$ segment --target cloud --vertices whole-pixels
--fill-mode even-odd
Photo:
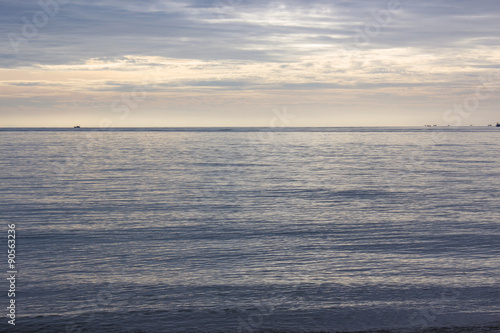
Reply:
[[[388,48],[406,46],[430,48],[462,47],[485,44],[498,45],[498,29],[500,25],[498,4],[492,1],[483,1],[480,6],[474,3],[449,1],[404,1],[387,17],[388,1],[289,1],[285,2],[241,1],[144,1],[139,7],[135,1],[109,1],[72,1],[66,5],[61,5],[58,11],[38,32],[33,38],[21,45],[18,56],[12,57],[12,50],[5,41],[1,50],[0,63],[6,67],[35,64],[65,64],[83,62],[91,58],[121,57],[125,55],[143,55],[207,60],[242,59],[257,61],[289,61],[313,51],[326,52],[333,47],[339,47],[353,42],[357,29],[363,31],[378,24],[380,30],[369,42],[358,45],[374,48]],[[23,38],[22,31],[26,21],[34,22],[33,14],[44,10],[31,2],[21,1],[17,2],[7,2],[1,25],[2,29]],[[391,21],[385,26],[379,24],[385,20]],[[317,45],[316,51],[308,46]]]
[[[9,82],[6,84],[10,85],[15,86],[38,86],[43,85],[39,82]]]
[[[25,0],[4,0],[0,23],[0,83],[4,91],[0,106],[14,107],[15,103],[31,96],[47,96],[30,106],[58,104],[57,98],[80,98],[79,106],[91,99],[103,104],[112,102],[116,95],[133,91],[141,86],[151,71],[156,72],[154,87],[149,87],[148,92],[157,100],[184,97],[182,108],[199,109],[201,104],[189,105],[190,98],[208,99],[230,103],[254,101],[267,105],[278,102],[301,103],[317,99],[327,110],[331,104],[327,98],[346,98],[345,105],[362,105],[361,100],[374,92],[384,96],[378,102],[381,109],[392,100],[405,106],[401,96],[408,96],[408,103],[427,99],[443,105],[474,90],[481,76],[497,71],[500,54],[500,6],[497,0],[483,0],[479,2],[448,0],[419,1],[405,0],[280,0],[145,0],[140,2],[128,0],[69,0],[43,0],[43,4],[62,1],[57,7],[43,8],[37,2]],[[343,96],[327,96],[326,91]]]
[[[23,87],[36,87],[34,86],[40,87],[47,86],[45,87],[62,86],[62,84],[52,83],[46,82],[42,82],[38,81],[36,82],[8,82],[6,83],[7,85]]]

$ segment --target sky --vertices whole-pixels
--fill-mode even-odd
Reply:
[[[348,1],[328,0],[145,0],[141,1],[121,0],[0,0],[0,127],[112,127],[260,126],[265,127],[301,126],[359,126],[486,125],[500,121],[500,2],[496,0],[354,0]]]

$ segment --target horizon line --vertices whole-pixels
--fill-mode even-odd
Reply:
[[[184,128],[203,129],[232,128],[253,129],[251,128],[260,129],[264,128],[271,129],[282,129],[305,128],[386,128],[390,127],[397,128],[405,127],[410,128],[419,128],[423,127],[427,128],[440,127],[496,127],[494,123],[493,124],[481,125],[434,125],[390,125],[373,125],[339,126],[267,126],[135,126],[113,127],[86,127],[82,126],[78,128],[71,126],[64,127],[60,126],[49,127],[45,126],[36,126],[38,127],[29,126],[25,127],[21,126],[0,126],[0,129],[73,129],[77,130],[86,129],[99,129],[103,130],[112,129],[174,129],[178,128],[180,129]]]

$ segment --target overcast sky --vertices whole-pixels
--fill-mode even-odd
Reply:
[[[460,125],[483,125],[500,121],[500,0],[461,1],[457,0],[354,0],[350,1],[304,0],[277,1],[219,0],[145,0],[141,1],[119,0],[86,1],[80,0],[0,0],[0,126],[117,126],[363,126],[445,124]]]

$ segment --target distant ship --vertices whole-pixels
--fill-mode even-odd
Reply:
[[[496,127],[500,127],[500,123],[497,122]]]
[[[75,125],[74,128],[76,129],[81,128],[79,125]]]

